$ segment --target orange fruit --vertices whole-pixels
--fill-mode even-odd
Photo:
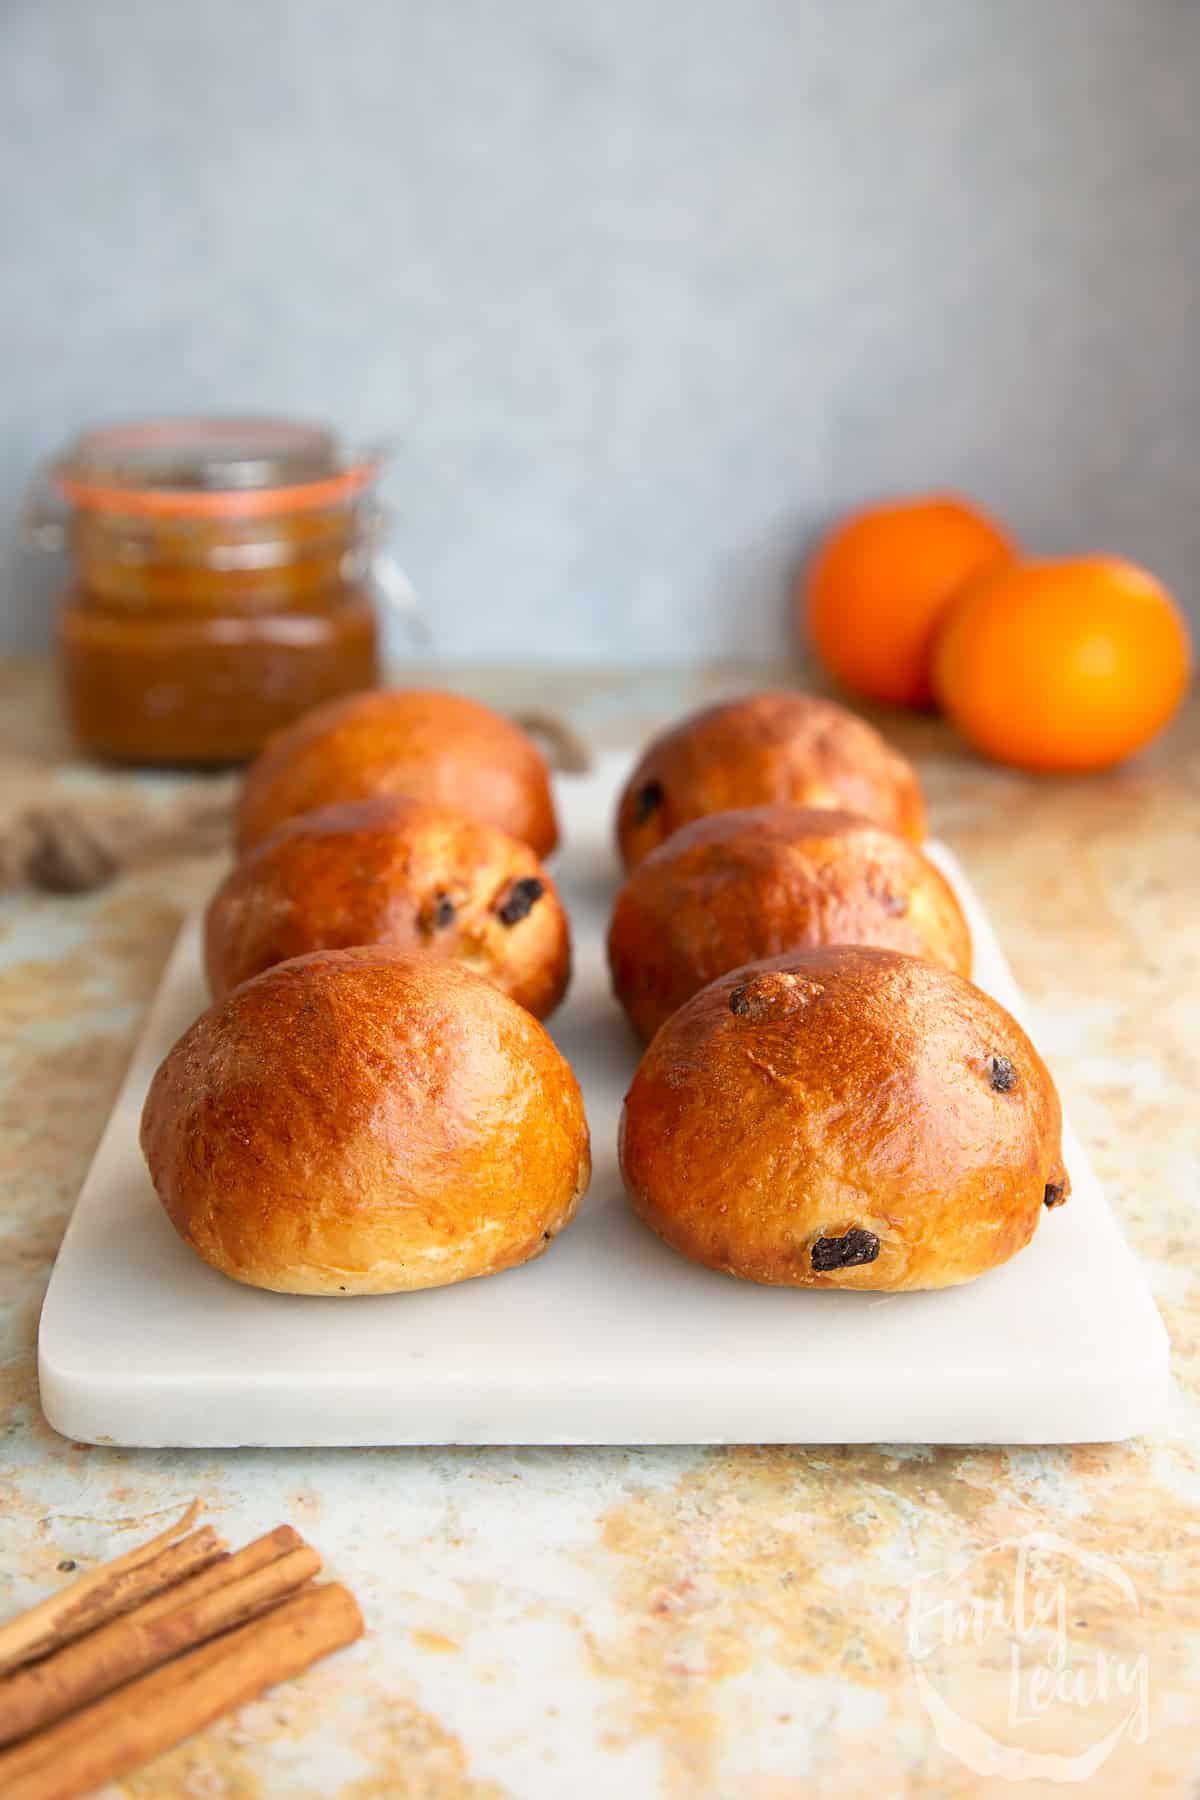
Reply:
[[[1118,558],[1099,557],[1027,563],[989,573],[971,585],[948,612],[935,646],[934,680],[939,699],[972,746],[995,759],[1033,770],[1086,771],[1112,767],[1143,745],[1167,723],[1184,695],[1190,675],[1191,649],[1187,624],[1167,591],[1147,572]]]
[[[1012,560],[1015,547],[997,523],[965,500],[948,494],[865,508],[842,521],[823,541],[809,567],[797,599],[797,612],[806,618],[810,640],[823,664],[845,687],[876,699],[916,706],[931,705],[930,663],[936,623],[949,602],[965,581],[989,565]]]

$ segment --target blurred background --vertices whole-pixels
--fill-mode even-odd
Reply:
[[[0,17],[4,390],[0,496],[9,544],[30,468],[87,423],[157,413],[254,409],[330,420],[353,438],[391,440],[396,553],[423,597],[437,654],[474,661],[631,664],[787,653],[787,576],[815,531],[846,505],[888,491],[955,485],[997,510],[1032,548],[1114,548],[1149,565],[1198,616],[1200,372],[1194,333],[1200,262],[1200,8],[1188,0],[724,0],[614,0],[588,9],[545,0],[319,3],[314,0],[210,0],[201,8],[138,0],[9,0]],[[49,645],[53,577],[15,549],[0,603],[0,638],[8,648]]]

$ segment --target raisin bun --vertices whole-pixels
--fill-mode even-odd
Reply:
[[[1070,1188],[1061,1155],[1059,1098],[1047,1070],[1023,1031],[999,1004],[948,969],[886,949],[837,945],[761,962],[723,976],[696,995],[661,1028],[644,1056],[624,1104],[620,1162],[635,1211],[673,1248],[696,1262],[757,1282],[804,1287],[894,1290],[943,1287],[967,1281],[1008,1260],[1029,1241],[1045,1209],[1063,1202]]]
[[[552,1011],[564,994],[570,972],[570,927],[555,888],[530,847],[498,830],[446,809],[399,797],[383,797],[327,807],[289,820],[237,863],[209,904],[206,920],[206,959],[210,989],[216,997],[277,963],[312,951],[380,943],[415,954],[459,962],[492,982],[540,1018]]]
[[[281,1292],[338,1295],[375,1294],[443,1285],[505,1269],[540,1255],[573,1214],[590,1176],[588,1134],[580,1092],[570,1068],[537,1020],[496,988],[463,968],[375,946],[317,953],[281,964],[233,991],[194,1022],[157,1071],[145,1102],[140,1139],[154,1185],[177,1232],[205,1262],[240,1282]]]
[[[402,690],[365,693],[321,705],[274,738],[243,780],[235,815],[235,834],[239,852],[259,842],[288,818],[328,805],[384,794],[407,796],[447,806],[495,826],[530,845],[539,856],[546,856],[557,844],[558,833],[547,765],[532,740],[507,718],[464,696],[438,691]]]
[[[781,692],[760,692],[694,714],[651,743],[624,789],[618,808],[617,840],[626,865],[632,867],[680,827],[708,814],[763,804],[790,804],[852,811],[920,843],[925,827],[923,802],[914,769],[867,722],[832,701],[814,696]]]
[[[938,869],[908,839],[845,812],[778,805],[748,808],[712,815],[684,826],[634,868],[617,898],[607,942],[614,990],[636,1031],[648,1041],[671,1014],[714,978],[745,963],[795,950],[835,943],[869,944],[923,956],[965,976],[971,969],[970,933],[955,895]]]

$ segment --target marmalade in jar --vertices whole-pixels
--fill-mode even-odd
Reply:
[[[60,607],[57,632],[63,692],[70,724],[81,748],[95,757],[129,763],[217,765],[249,759],[277,731],[325,700],[373,686],[378,680],[377,625],[370,570],[382,515],[373,495],[379,458],[347,459],[325,429],[270,420],[192,420],[119,427],[86,433],[46,474],[57,495],[74,576]]]

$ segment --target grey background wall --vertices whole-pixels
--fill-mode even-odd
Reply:
[[[1116,548],[1150,563],[1195,611],[1200,561],[1200,7],[1191,0],[607,0],[591,7],[554,0],[204,0],[9,0],[0,12],[1,509],[10,522],[30,466],[87,420],[181,409],[271,409],[333,418],[352,433],[398,440],[391,490],[404,515],[397,546],[433,617],[437,649],[463,658],[622,661],[770,654],[786,645],[785,574],[813,531],[839,507],[880,491],[958,484],[997,507],[1033,545]],[[0,602],[0,635],[31,646],[48,638],[47,586],[16,556]]]

